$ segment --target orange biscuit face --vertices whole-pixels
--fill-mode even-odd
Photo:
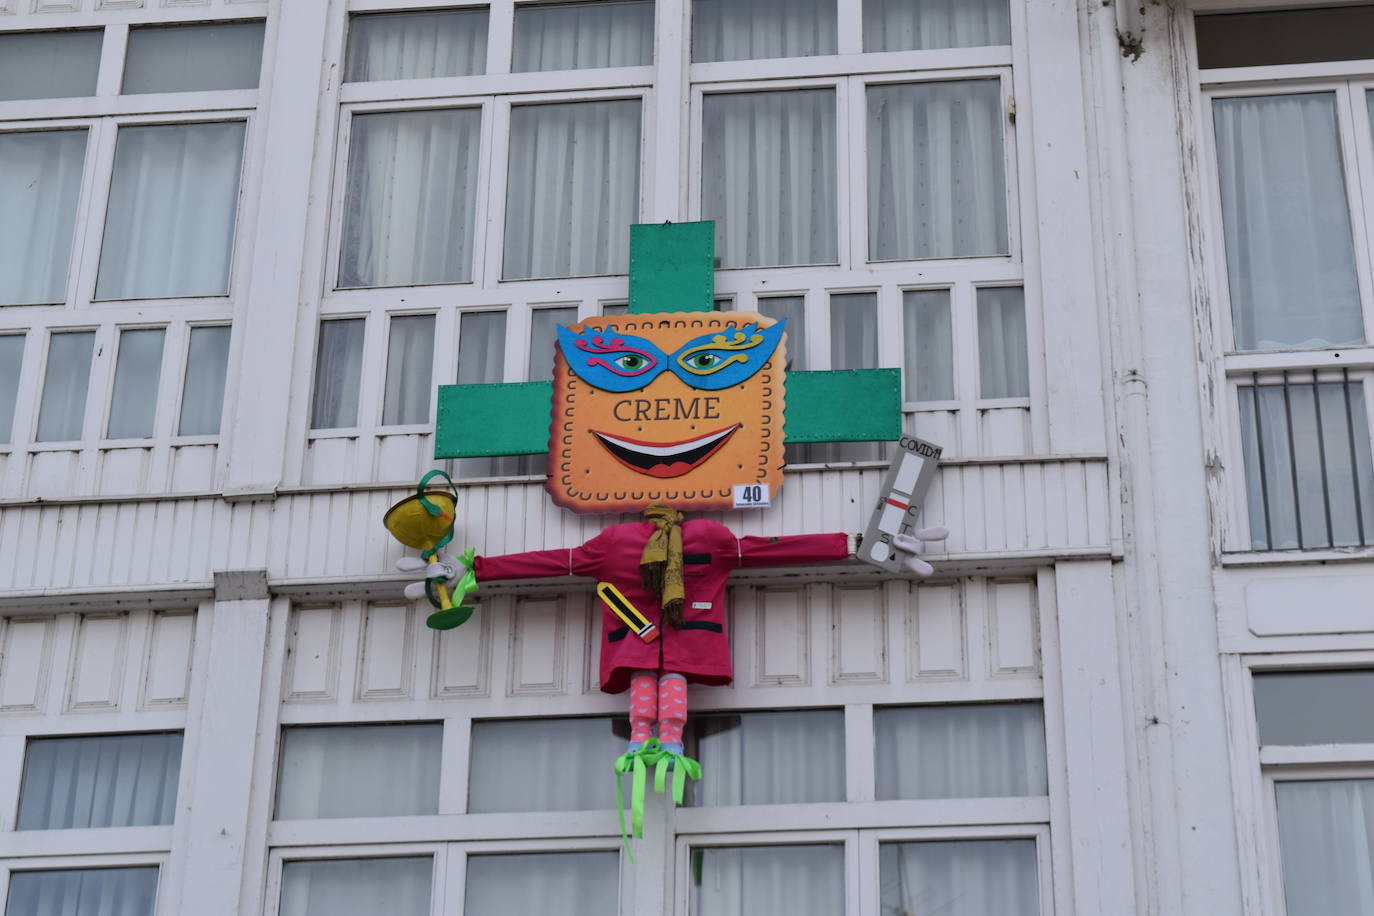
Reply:
[[[602,316],[559,329],[553,384],[553,420],[548,489],[555,502],[574,511],[593,513],[637,511],[652,503],[665,503],[679,509],[722,509],[734,507],[736,485],[764,485],[772,495],[782,484],[785,344],[785,324],[753,313],[688,312]]]

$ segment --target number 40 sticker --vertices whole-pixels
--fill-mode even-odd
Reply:
[[[770,496],[769,485],[765,484],[747,484],[734,486],[734,508],[768,507],[770,503]]]

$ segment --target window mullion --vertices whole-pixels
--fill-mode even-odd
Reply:
[[[122,23],[110,23],[104,27],[100,64],[97,79],[96,95],[102,97],[118,96],[120,92],[128,41],[129,25]]]
[[[511,65],[513,40],[514,0],[491,0],[489,8],[489,25],[486,73],[491,74],[509,74]]]

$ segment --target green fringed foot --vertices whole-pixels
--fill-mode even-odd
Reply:
[[[629,861],[634,862],[629,843],[631,837],[642,838],[644,810],[648,772],[651,767],[654,771],[654,791],[662,793],[668,790],[668,772],[672,771],[671,796],[675,804],[682,805],[685,795],[685,785],[688,778],[700,780],[702,772],[699,762],[682,754],[665,750],[658,738],[649,738],[639,748],[621,755],[614,763],[617,794],[617,813],[624,847]],[[621,776],[631,774],[631,813],[630,830],[626,829],[624,805],[624,789]]]

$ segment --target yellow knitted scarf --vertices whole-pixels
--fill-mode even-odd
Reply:
[[[683,583],[682,513],[663,505],[653,504],[644,511],[645,518],[656,526],[643,551],[640,562],[643,586],[661,597],[662,621],[679,628],[683,621],[684,588]]]

